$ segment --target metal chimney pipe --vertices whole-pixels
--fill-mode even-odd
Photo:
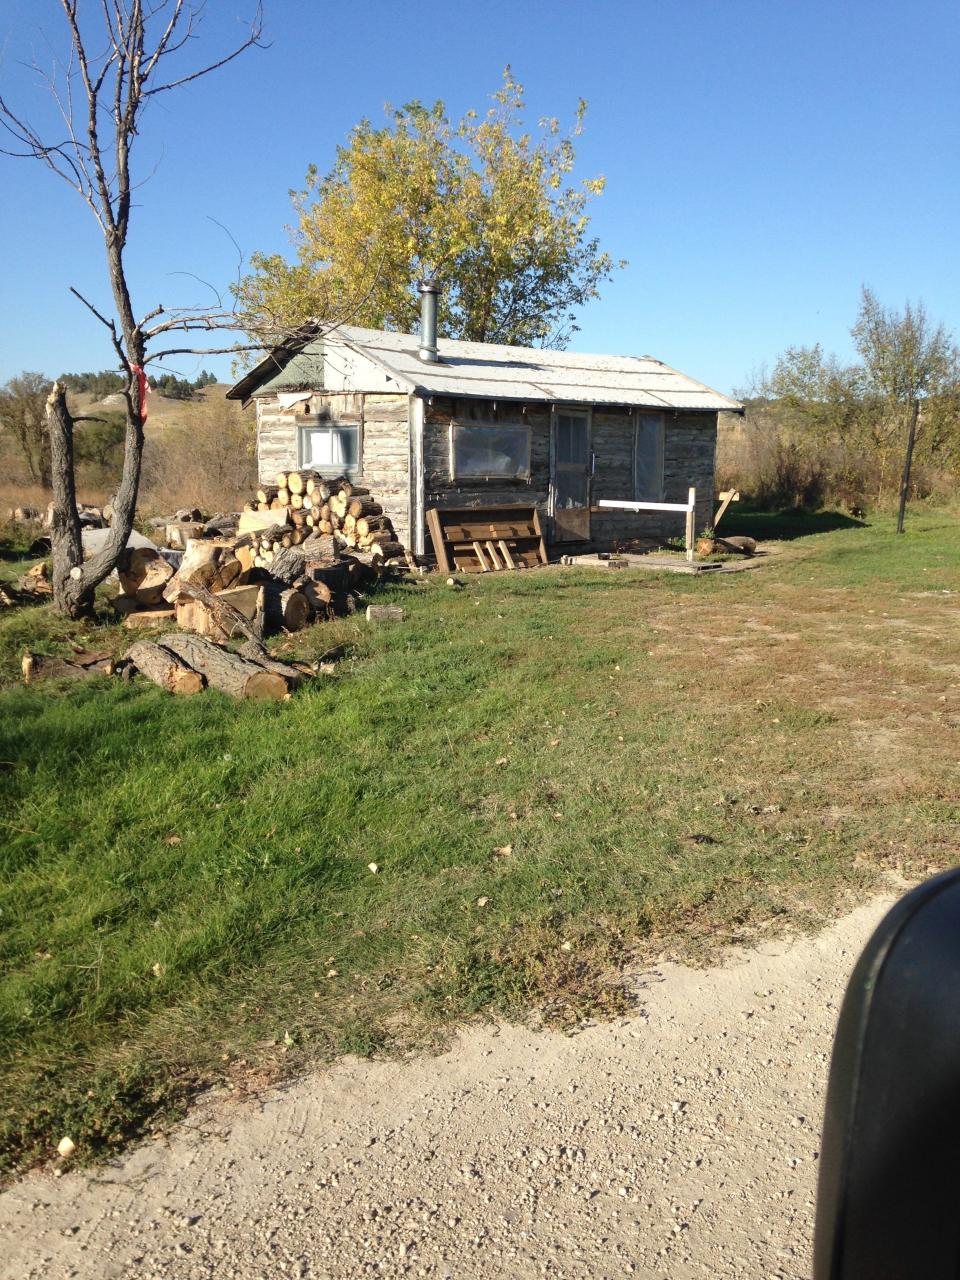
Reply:
[[[437,301],[440,290],[437,282],[431,279],[423,279],[419,286],[421,298],[420,341],[418,356],[424,362],[438,362],[437,337]]]

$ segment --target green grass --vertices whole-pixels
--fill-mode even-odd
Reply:
[[[916,512],[903,539],[883,520],[783,543],[762,571],[701,579],[566,569],[476,579],[457,592],[437,580],[392,589],[409,620],[380,628],[345,619],[285,642],[303,656],[342,640],[351,647],[339,677],[315,680],[286,704],[236,704],[213,692],[177,700],[146,684],[97,680],[62,688],[17,686],[21,648],[63,653],[68,640],[121,649],[126,633],[63,623],[46,607],[0,612],[0,1042],[2,1159],[8,1172],[49,1155],[67,1132],[89,1160],[158,1125],[204,1083],[261,1079],[348,1051],[363,1054],[428,1043],[454,1022],[482,1011],[515,1015],[535,1007],[561,1026],[624,1002],[615,974],[630,956],[652,950],[684,954],[725,939],[749,940],[781,922],[805,928],[847,895],[867,892],[887,865],[915,872],[955,860],[958,843],[956,736],[960,718],[955,596],[960,587],[960,519],[948,512]]]

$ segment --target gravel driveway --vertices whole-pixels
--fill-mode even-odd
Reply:
[[[0,1276],[16,1280],[45,1277],[273,1280],[278,1277],[664,1277],[800,1278],[809,1276],[820,1117],[833,1030],[845,982],[859,950],[890,900],[876,899],[814,938],[771,943],[704,972],[671,965],[639,976],[640,1007],[631,1017],[568,1037],[509,1027],[471,1028],[442,1056],[401,1063],[349,1061],[252,1102],[208,1097],[169,1139],[153,1141],[97,1174],[34,1175],[0,1195]]]

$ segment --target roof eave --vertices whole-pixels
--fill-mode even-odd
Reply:
[[[744,406],[731,401],[727,404],[708,407],[692,407],[671,405],[659,399],[641,403],[624,401],[598,401],[588,397],[574,398],[496,394],[486,394],[471,390],[434,389],[417,384],[411,387],[411,394],[426,400],[445,397],[496,402],[532,403],[566,405],[579,404],[614,409],[651,409],[659,412],[684,413],[733,413],[743,417],[745,410]]]
[[[249,404],[255,391],[266,379],[268,375],[281,372],[291,360],[304,349],[308,342],[322,335],[322,326],[317,322],[309,322],[278,344],[250,371],[225,393],[225,399],[241,400],[244,408]]]

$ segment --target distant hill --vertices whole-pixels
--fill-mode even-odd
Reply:
[[[192,398],[188,400],[167,397],[157,390],[151,390],[148,397],[148,418],[147,427],[184,426],[208,422],[211,408],[224,406],[235,407],[235,402],[227,401],[225,397],[230,384],[215,383],[195,392]],[[116,413],[123,410],[123,398],[114,392],[98,400],[90,392],[80,392],[71,396],[71,404],[86,411],[95,411],[99,409],[107,413]]]

